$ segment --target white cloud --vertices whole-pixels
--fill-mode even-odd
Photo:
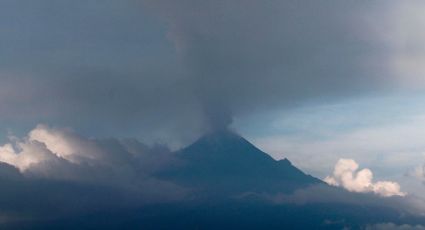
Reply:
[[[8,164],[17,168],[25,180],[32,181],[37,185],[38,178],[44,181],[82,184],[89,186],[107,188],[117,192],[117,196],[123,192],[133,203],[158,202],[181,199],[186,195],[187,189],[170,182],[159,179],[154,176],[153,172],[169,165],[173,159],[171,153],[167,148],[149,147],[135,140],[102,139],[91,139],[81,136],[69,129],[52,128],[45,125],[39,125],[23,138],[12,137],[9,142],[0,147],[0,162]],[[67,193],[66,197],[71,195]],[[107,203],[110,201],[101,201]]]
[[[0,147],[0,161],[14,166],[22,172],[26,172],[32,168],[36,168],[49,162],[57,160],[64,160],[70,163],[77,164],[86,163],[90,164],[90,161],[100,160],[102,156],[102,152],[95,142],[77,135],[70,130],[62,129],[57,129],[51,128],[45,125],[39,125],[30,132],[27,137],[20,139],[15,137],[11,137],[11,142]]]
[[[34,142],[34,141],[45,144],[46,148],[57,156],[65,159],[71,162],[76,163],[80,163],[84,159],[97,159],[101,157],[101,149],[97,146],[95,142],[86,138],[81,137],[69,130],[63,129],[56,129],[50,128],[45,125],[39,125],[28,134],[28,140]]]
[[[64,180],[81,181],[98,184],[104,184],[137,189],[144,188],[148,183],[154,186],[167,184],[168,182],[160,181],[151,176],[153,172],[169,165],[174,159],[170,151],[165,147],[149,147],[135,140],[125,140],[109,139],[103,140],[95,139],[91,139],[81,136],[70,130],[66,129],[51,128],[46,125],[38,125],[36,128],[29,132],[27,136],[23,138],[12,137],[9,142],[0,147],[0,161],[13,166],[19,170],[24,176]]]
[[[400,186],[398,183],[390,181],[381,181],[373,182],[373,175],[372,171],[366,168],[358,171],[359,165],[352,159],[340,159],[335,166],[334,171],[332,176],[328,176],[323,180],[331,185],[336,186],[340,186],[352,192],[372,192],[379,195],[386,197],[393,196],[405,196],[406,194],[400,191]]]
[[[35,165],[41,162],[45,162],[55,158],[55,155],[47,149],[46,150],[45,146],[38,142],[34,142],[27,140],[24,141],[15,143],[14,142],[15,146],[10,143],[0,146],[0,161],[14,166],[22,172],[26,171],[26,170]]]

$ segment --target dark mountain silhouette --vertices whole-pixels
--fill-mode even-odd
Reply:
[[[227,130],[221,130],[205,135],[189,146],[181,150],[176,153],[178,159],[182,161],[179,166],[161,175],[179,184],[202,190],[202,194],[229,195],[236,195],[245,192],[272,193],[288,193],[300,188],[315,184],[323,183],[322,181],[306,174],[294,166],[286,159],[277,161],[259,149],[242,137],[231,131]]]

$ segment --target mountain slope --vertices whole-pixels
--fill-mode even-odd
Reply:
[[[209,193],[219,195],[235,195],[247,192],[286,193],[314,184],[322,183],[320,180],[305,174],[290,163],[287,159],[276,161],[267,154],[257,148],[245,139],[231,131],[223,130],[203,136],[191,145],[179,151],[176,155],[183,162],[180,166],[163,174],[167,178],[172,180],[180,184],[202,190]]]

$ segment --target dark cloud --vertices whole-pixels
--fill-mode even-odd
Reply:
[[[2,25],[2,49],[0,73],[2,99],[1,100],[2,123],[8,123],[10,128],[26,125],[27,129],[34,125],[34,121],[42,121],[75,127],[94,135],[134,136],[149,132],[150,136],[167,136],[163,134],[181,132],[184,123],[192,132],[198,124],[198,103],[187,86],[177,62],[173,45],[167,41],[165,25],[146,16],[144,10],[137,4],[125,0],[118,4],[113,1],[77,1],[70,3],[51,1],[41,1],[36,3],[31,1],[6,1],[1,3]],[[166,126],[167,132],[162,130]]]
[[[367,1],[347,1],[343,2],[315,1],[269,1],[265,2],[251,1],[205,1],[201,3],[189,0],[177,3],[172,1],[147,1],[157,10],[170,26],[170,38],[174,43],[191,77],[191,81],[200,98],[215,101],[214,105],[220,104],[224,109],[216,108],[205,111],[215,118],[217,111],[230,111],[235,114],[251,113],[256,110],[284,107],[310,98],[348,95],[382,87],[393,78],[386,71],[385,44],[381,44],[377,34],[368,23],[377,6]],[[382,18],[378,18],[376,24],[383,23]]]
[[[329,204],[333,203],[370,206],[385,207],[414,215],[421,215],[425,212],[423,204],[424,204],[425,200],[413,195],[409,195],[405,197],[398,196],[388,197],[382,197],[372,193],[355,193],[333,187],[322,185],[315,185],[304,189],[300,189],[291,194],[269,194],[247,193],[240,196],[240,199],[244,199],[248,197],[256,197],[278,204],[289,204],[289,203],[301,205],[316,203]]]
[[[393,2],[347,1],[342,2],[328,1],[202,1],[119,1],[83,1],[63,2],[45,0],[40,1],[2,1],[1,6],[1,40],[2,47],[0,80],[2,123],[7,123],[10,128],[29,128],[36,122],[46,122],[74,127],[90,135],[103,135],[151,137],[167,140],[190,140],[204,130],[228,125],[234,117],[296,105],[305,101],[339,97],[384,88],[393,81],[387,66],[389,48],[379,30],[387,24],[387,12]]]

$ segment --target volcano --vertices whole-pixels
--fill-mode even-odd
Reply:
[[[322,181],[304,173],[293,165],[288,159],[278,160],[274,159],[264,152],[239,135],[229,130],[222,130],[210,133],[200,138],[192,144],[176,153],[177,158],[180,160],[181,164],[162,175],[179,184],[190,187],[202,190],[202,194],[229,195],[235,195],[247,192],[264,193],[290,193],[297,189],[303,188],[315,184],[322,184]]]
[[[174,153],[177,160],[165,170],[155,175],[162,179],[187,188],[188,196],[178,201],[155,203],[121,209],[103,209],[92,214],[74,218],[66,216],[53,223],[47,221],[48,228],[44,222],[30,224],[27,229],[157,229],[253,229],[370,229],[366,226],[383,223],[425,224],[423,217],[412,214],[401,202],[400,198],[380,198],[370,194],[352,193],[336,187],[329,186],[320,180],[304,173],[293,165],[287,159],[275,160],[239,135],[229,130],[210,133],[200,138],[192,144]],[[21,225],[14,228],[23,229]]]

